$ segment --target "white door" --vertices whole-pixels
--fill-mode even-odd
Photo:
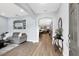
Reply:
[[[74,56],[78,55],[77,52],[78,48],[77,50],[77,7],[76,9],[77,5],[75,4],[69,4],[69,35],[70,33],[69,37],[70,41],[69,45],[70,49],[69,51],[69,55]]]

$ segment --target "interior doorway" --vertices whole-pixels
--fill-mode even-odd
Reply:
[[[53,36],[53,20],[50,18],[43,18],[39,19],[39,23],[38,21],[39,25],[39,42],[38,49],[35,51],[38,52],[38,50],[41,50],[39,53],[45,52],[44,53],[44,54],[49,55],[62,55],[57,48],[56,52],[55,50]],[[42,51],[43,52],[41,52],[41,51]],[[50,51],[50,52],[49,53],[49,51]],[[35,52],[35,54],[36,54],[36,53]]]
[[[53,30],[53,22],[51,18],[41,18],[41,20],[40,18],[38,22],[39,26],[39,41],[41,41],[41,39],[43,36],[44,35],[48,34],[51,40],[52,40],[52,38],[53,34],[52,36]]]

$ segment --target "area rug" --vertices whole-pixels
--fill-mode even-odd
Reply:
[[[1,49],[0,50],[0,55],[2,55],[11,50],[20,45],[17,44],[11,44]]]

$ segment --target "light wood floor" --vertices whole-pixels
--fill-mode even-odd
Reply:
[[[22,44],[18,47],[17,47],[14,49],[4,54],[3,56],[55,56],[62,55],[58,52],[55,52],[55,50],[52,44],[52,39],[51,41],[50,37],[48,33],[45,33],[41,35],[40,42],[38,43],[27,42]]]

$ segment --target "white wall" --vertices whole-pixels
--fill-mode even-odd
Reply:
[[[8,30],[8,19],[4,18],[5,17],[0,17],[0,34],[4,33],[2,32],[7,32]]]
[[[25,17],[21,18],[20,17],[16,18],[17,17],[13,18],[10,18],[8,24],[8,29],[10,30],[7,30],[11,33],[16,32],[25,32],[27,35],[27,41],[36,42],[38,42],[37,31],[36,19],[34,19],[28,16],[29,17]],[[26,19],[26,29],[20,30],[22,29],[17,30],[18,29],[14,30],[16,29],[13,29],[13,21],[16,20],[23,20]]]
[[[63,4],[62,3],[58,13],[58,20],[60,16],[62,19],[63,27],[62,25],[63,31],[63,40],[64,38],[63,47],[63,55],[68,56],[69,54],[69,43],[68,42],[69,38],[68,40],[69,28],[69,5],[66,3]]]
[[[52,20],[48,18],[43,18],[45,19],[40,19],[39,21],[39,25],[42,26],[49,26],[51,24]]]

